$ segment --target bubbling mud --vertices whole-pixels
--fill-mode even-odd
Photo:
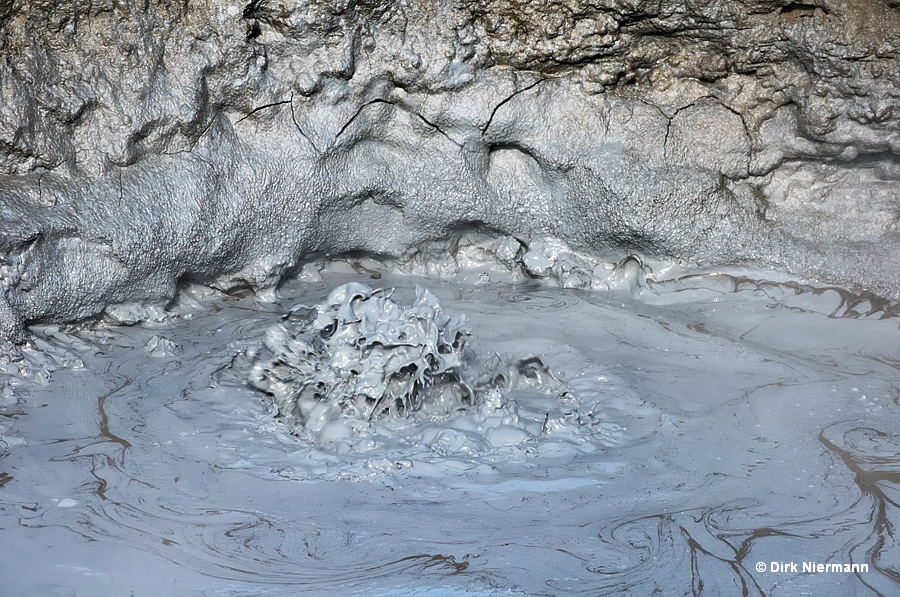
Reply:
[[[464,328],[464,318],[446,315],[440,301],[427,289],[417,285],[415,304],[405,308],[391,300],[389,292],[357,283],[348,283],[335,288],[324,302],[314,308],[295,307],[281,323],[269,328],[255,359],[250,378],[254,386],[270,394],[279,413],[293,424],[315,432],[325,431],[326,436],[350,432],[340,424],[332,426],[343,414],[358,420],[370,420],[382,415],[407,415],[420,410],[447,413],[473,404],[473,391],[461,378],[462,354],[468,333]]]
[[[247,291],[224,295],[188,286],[164,318],[135,325],[40,327],[18,361],[0,362],[0,576],[9,595],[252,595],[503,596],[648,594],[783,595],[895,595],[898,585],[900,405],[898,304],[867,294],[740,268],[672,274],[675,267],[634,259],[567,267],[519,282],[496,282],[503,273],[491,258],[514,255],[505,249],[466,249],[489,267],[480,272],[456,257],[460,275],[472,283],[379,270],[374,259],[328,263],[316,281],[295,280],[267,302]],[[286,413],[247,381],[254,367],[275,354],[262,343],[277,324],[311,344],[334,322],[333,288],[374,278],[394,293],[373,290],[369,301],[389,298],[401,312],[417,304],[416,283],[428,287],[450,314],[465,314],[460,364],[452,369],[474,398],[446,411],[428,411],[429,394],[370,415],[347,408],[336,420],[350,432],[331,436]],[[819,574],[759,571],[759,563],[813,563],[869,566],[866,573]],[[573,289],[573,273],[593,275],[588,284]]]
[[[599,417],[600,393],[585,383],[584,373],[563,365],[584,361],[578,353],[565,345],[534,340],[493,346],[488,354],[465,349],[471,333],[465,326],[465,317],[448,315],[439,299],[423,286],[416,286],[414,303],[406,308],[392,300],[392,292],[354,282],[337,286],[323,302],[313,307],[295,305],[279,322],[266,330],[262,341],[239,356],[250,363],[249,383],[269,396],[276,416],[288,425],[294,435],[319,448],[346,456],[370,454],[374,448],[393,447],[392,456],[374,468],[402,468],[410,455],[424,450],[440,457],[480,458],[488,455],[493,462],[500,453],[522,457],[537,455],[541,440],[587,442],[593,436],[610,430]],[[564,374],[578,379],[572,385],[562,381]],[[553,361],[556,354],[554,372],[545,361]]]

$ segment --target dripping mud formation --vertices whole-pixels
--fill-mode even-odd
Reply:
[[[390,2],[297,0],[57,2],[0,0],[0,577],[9,595],[727,595],[893,595],[899,586],[900,308],[900,1],[672,0]]]

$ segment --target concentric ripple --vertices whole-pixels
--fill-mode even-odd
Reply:
[[[765,595],[894,595],[900,586],[900,549],[895,538],[900,519],[900,380],[900,337],[894,304],[838,289],[737,271],[641,282],[639,261],[622,261],[632,283],[610,284],[611,291],[541,287],[538,281],[467,286],[388,274],[378,280],[403,304],[413,304],[415,283],[426,283],[450,313],[464,313],[472,333],[464,361],[465,375],[486,385],[485,400],[439,417],[376,418],[356,438],[304,441],[247,382],[252,346],[297,303],[316,304],[337,284],[370,280],[369,273],[326,273],[315,284],[288,283],[273,303],[259,303],[252,295],[215,296],[196,288],[184,294],[168,320],[137,326],[41,327],[23,359],[0,371],[0,590],[11,595],[275,595],[478,596],[658,594]],[[825,574],[803,572],[802,563],[858,566],[857,571]],[[798,565],[772,571],[772,562]]]

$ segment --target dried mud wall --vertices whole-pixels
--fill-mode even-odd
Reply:
[[[265,290],[313,256],[357,251],[404,257],[431,241],[449,241],[466,229],[514,237],[526,245],[537,238],[555,237],[584,252],[671,256],[690,263],[763,265],[896,296],[900,293],[898,202],[900,187],[900,4],[897,0],[672,0],[476,0],[465,2],[413,0],[256,0],[248,4],[223,1],[0,0],[0,336],[21,342],[26,323],[91,317],[116,304],[165,305],[181,281],[194,280],[224,288],[246,285]]]

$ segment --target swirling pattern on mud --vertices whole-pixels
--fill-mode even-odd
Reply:
[[[427,282],[448,308],[466,315],[473,330],[471,358],[487,361],[493,353],[534,352],[589,402],[573,430],[590,419],[593,431],[526,441],[520,449],[460,456],[404,443],[403,434],[356,454],[303,443],[269,412],[263,399],[247,385],[239,354],[296,302],[314,303],[352,274],[329,274],[321,284],[284,287],[279,303],[264,304],[249,296],[183,298],[171,319],[142,327],[39,328],[34,349],[0,375],[16,397],[0,403],[0,574],[10,595],[431,595],[591,595],[634,594],[785,595],[894,595],[900,587],[900,546],[895,539],[900,517],[900,380],[900,332],[892,305],[801,284],[757,281],[749,274],[692,278],[668,289],[656,284],[607,293],[515,286],[460,287],[435,281]],[[773,562],[868,565],[866,572],[820,574],[756,569]],[[564,412],[566,399],[525,392],[515,397],[525,409]],[[417,280],[385,275],[378,284],[410,294]]]

